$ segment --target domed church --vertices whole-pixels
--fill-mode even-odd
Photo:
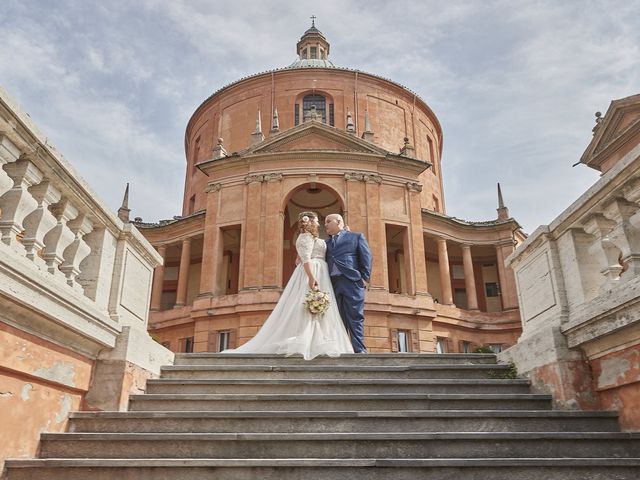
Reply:
[[[365,306],[365,341],[370,352],[470,352],[479,345],[499,351],[515,343],[521,330],[514,274],[503,262],[525,236],[506,208],[498,185],[497,219],[477,222],[461,220],[447,214],[442,179],[443,130],[434,112],[417,94],[395,82],[370,73],[335,66],[330,59],[330,42],[313,23],[296,44],[297,59],[289,66],[243,78],[216,91],[197,108],[187,125],[185,137],[186,167],[182,215],[158,224],[134,222],[163,258],[165,263],[155,269],[149,326],[153,338],[177,352],[214,352],[239,346],[254,336],[276,303],[295,266],[296,221],[299,211],[318,211],[321,226],[327,214],[340,213],[351,230],[366,234],[373,254],[373,269]],[[126,217],[129,211],[124,204],[120,213]]]

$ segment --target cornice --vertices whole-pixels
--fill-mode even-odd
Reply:
[[[493,229],[507,225],[511,225],[518,228],[522,228],[514,218],[504,219],[505,220],[500,219],[484,221],[468,221],[423,208],[422,213],[423,216],[432,217],[452,225],[477,228],[482,228]]]
[[[197,166],[207,175],[229,168],[233,168],[244,165],[249,166],[255,166],[261,163],[272,162],[276,159],[280,162],[288,161],[332,161],[349,162],[393,166],[406,169],[417,175],[421,174],[432,165],[428,162],[398,155],[389,154],[385,156],[363,152],[353,152],[322,150],[315,151],[305,150],[298,151],[278,152],[262,152],[245,156],[234,154],[218,159],[210,159],[200,162]],[[289,171],[281,162],[278,167],[284,172]],[[352,166],[343,169],[343,173],[358,167]]]
[[[202,224],[202,228],[204,228],[204,220],[206,212],[204,209],[184,217],[175,217],[169,220],[161,220],[157,223],[152,223],[132,222],[141,232],[146,233],[148,232],[153,234],[162,232],[167,234],[175,230],[183,228],[192,227],[192,228]]]

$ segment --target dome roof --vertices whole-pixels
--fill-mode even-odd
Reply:
[[[337,68],[328,58],[322,59],[299,58],[285,68],[303,68],[307,67],[314,68]]]
[[[303,37],[307,36],[308,35],[318,35],[324,39],[326,38],[322,33],[322,32],[318,30],[315,26],[315,24],[314,23],[311,27],[304,32]]]

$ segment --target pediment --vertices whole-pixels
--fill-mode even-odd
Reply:
[[[254,154],[284,152],[329,151],[354,152],[382,155],[387,155],[386,151],[369,142],[330,126],[317,122],[309,122],[272,136],[241,153],[245,155]]]
[[[604,136],[596,149],[596,152],[604,148],[610,143],[627,131],[629,128],[640,120],[640,105],[636,105],[629,108],[620,110],[615,113],[615,117],[608,125]]]
[[[621,99],[613,101],[610,105],[604,117],[599,121],[594,129],[594,136],[581,158],[582,162],[594,168],[598,169],[609,154],[610,151],[614,150],[629,139],[629,137],[640,130],[640,95],[635,95]]]

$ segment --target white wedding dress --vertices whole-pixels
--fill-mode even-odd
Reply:
[[[326,244],[324,240],[314,237],[309,233],[303,233],[297,238],[296,247],[301,262],[295,269],[277,304],[255,337],[236,349],[226,350],[222,353],[268,353],[283,354],[287,356],[301,355],[308,361],[320,355],[335,357],[343,353],[353,353],[353,348],[339,313],[336,303],[327,264],[325,260]],[[319,289],[330,294],[331,302],[329,307],[323,315],[312,315],[304,304],[305,296],[309,290],[308,278],[303,265],[309,261]]]

